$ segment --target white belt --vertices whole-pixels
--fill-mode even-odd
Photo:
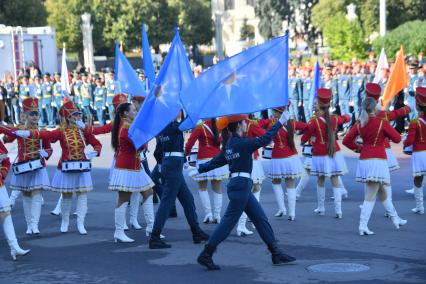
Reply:
[[[240,177],[251,178],[251,174],[243,172],[234,172],[236,173],[231,173],[231,178],[238,177]]]
[[[184,157],[184,153],[182,152],[165,152],[164,155],[164,157]]]

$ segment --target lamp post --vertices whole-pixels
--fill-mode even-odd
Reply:
[[[215,33],[216,53],[217,57],[220,61],[224,59],[223,49],[222,34],[222,17],[223,13],[219,2],[221,0],[212,0],[212,12],[214,13],[215,29]]]
[[[84,66],[89,69],[92,74],[96,72],[96,68],[94,63],[93,48],[93,44],[92,35],[93,25],[91,25],[91,15],[88,13],[83,13],[85,14],[81,15],[82,21],[81,30],[82,28],[83,42],[83,50],[84,62]]]
[[[386,0],[380,0],[380,35],[381,37],[385,36],[386,32]]]

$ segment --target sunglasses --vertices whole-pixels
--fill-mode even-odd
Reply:
[[[30,116],[39,116],[39,112],[37,111],[33,111],[26,113]]]

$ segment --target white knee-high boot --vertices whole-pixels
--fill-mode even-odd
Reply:
[[[305,174],[300,178],[298,185],[297,183],[296,192],[296,198],[299,199],[303,190],[304,190],[309,182],[310,178],[310,176],[305,170]]]
[[[8,216],[1,215],[1,218],[3,222],[3,227],[4,233],[10,248],[10,253],[12,257],[13,260],[16,260],[16,256],[22,256],[27,254],[31,251],[29,250],[25,250],[20,247],[18,243],[18,241],[16,237],[13,223],[12,218],[10,214],[6,215]]]
[[[359,228],[359,234],[362,235],[370,235],[374,234],[374,232],[369,230],[368,226],[368,222],[370,218],[372,211],[374,207],[375,201],[366,201],[366,199],[361,207],[361,210]]]
[[[125,233],[123,224],[125,223],[125,219],[126,211],[128,205],[127,202],[122,203],[118,208],[115,208],[115,227],[114,238],[114,242],[134,242],[134,240],[128,237]]]
[[[32,198],[29,196],[27,196],[23,195],[22,201],[23,204],[24,214],[27,226],[26,234],[29,235],[30,235],[33,233],[32,228],[32,218],[33,220],[32,213],[32,209],[31,211],[32,203]]]
[[[296,200],[296,189],[294,188],[287,188],[287,198],[289,211],[289,215],[288,220],[293,221],[295,220]]]
[[[221,217],[221,213],[223,197],[222,193],[217,193],[214,191],[212,191],[213,197],[213,217],[214,223],[220,223]]]
[[[317,198],[318,206],[314,211],[316,214],[323,215],[325,214],[325,205],[324,207],[325,199],[325,187],[321,187],[317,185]]]
[[[68,232],[69,224],[69,220],[71,208],[72,198],[63,198],[61,201],[61,209],[62,221],[60,230],[63,234],[64,233]]]
[[[22,191],[16,190],[12,190],[9,198],[11,203],[12,208],[15,205],[16,201],[16,199],[20,196],[21,192]]]
[[[38,193],[34,193],[31,199],[31,216],[32,214],[31,226],[32,232],[35,234],[40,234],[39,228],[38,227],[41,213],[42,201],[42,196],[41,192],[36,192]]]
[[[341,196],[344,198],[348,198],[348,192],[345,187],[342,180],[341,176],[338,176],[338,179],[341,190]]]
[[[77,204],[76,208],[77,218],[77,228],[80,234],[82,235],[86,235],[88,233],[87,232],[84,225],[86,215],[88,206],[87,205],[87,193],[79,193],[81,194],[77,194]]]
[[[260,201],[260,194],[261,190],[258,191],[253,193],[254,196],[259,203]]]
[[[416,207],[412,209],[412,212],[419,214],[424,214],[424,210],[423,193],[423,186],[419,187],[415,187],[414,190],[414,194],[416,203]]]
[[[51,214],[57,216],[59,216],[61,213],[61,209],[62,195],[60,195],[60,196],[54,209],[54,210],[51,211]]]
[[[237,235],[240,236],[252,235],[254,233],[246,228],[247,215],[243,212],[239,219],[237,229]]]
[[[141,230],[142,228],[138,222],[138,215],[141,198],[141,194],[138,192],[133,192],[131,195],[130,202],[130,206],[129,210],[130,220],[129,219],[130,226],[137,230]]]
[[[154,213],[153,200],[153,196],[151,195],[143,202],[142,207],[144,212],[144,216],[146,224],[146,236],[150,236],[150,235],[152,232],[153,227],[154,223]]]
[[[278,211],[275,215],[275,217],[282,217],[287,214],[285,205],[283,188],[282,188],[281,184],[272,184],[272,187],[274,192],[278,207]]]
[[[342,211],[341,207],[342,199],[342,192],[341,188],[334,188],[333,186],[334,205],[335,209],[336,218],[341,219],[342,217]]]
[[[211,207],[210,199],[209,194],[207,190],[200,190],[198,191],[200,198],[205,214],[205,216],[203,220],[203,223],[213,223],[213,217]]]

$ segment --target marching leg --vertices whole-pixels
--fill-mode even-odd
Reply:
[[[29,253],[31,251],[29,250],[25,250],[20,247],[18,243],[18,241],[16,237],[13,223],[12,218],[9,212],[4,212],[0,213],[0,218],[2,219],[3,223],[3,227],[4,233],[10,248],[10,253],[13,260],[16,260],[16,256],[23,256]]]
[[[272,184],[272,187],[274,191],[275,195],[275,196],[279,210],[278,211],[275,215],[275,217],[282,217],[287,214],[285,205],[284,200],[284,193],[281,184]]]
[[[296,189],[294,188],[287,188],[287,196],[289,212],[288,220],[293,221],[295,220],[296,200]]]
[[[138,192],[133,192],[131,195],[130,202],[130,206],[129,210],[130,220],[129,219],[130,226],[137,230],[141,230],[142,228],[138,222],[138,215],[141,198],[141,194]],[[145,211],[144,209],[144,214],[146,214]],[[148,201],[146,200],[144,203],[145,203]]]
[[[213,215],[214,223],[220,223],[221,218],[221,214],[222,202],[223,197],[222,193],[218,193],[213,190],[212,192],[213,194]]]
[[[51,214],[57,216],[59,216],[61,213],[61,209],[62,195],[60,195],[60,196],[54,209],[54,210],[51,211]]]
[[[415,187],[415,189],[414,194],[416,203],[416,207],[412,209],[412,212],[419,214],[424,214],[424,210],[423,195],[423,186],[419,187]]]
[[[25,218],[27,226],[26,234],[29,235],[30,235],[33,233],[31,223],[33,218],[32,217],[32,212],[31,208],[32,204],[32,200],[30,196],[24,194],[22,199],[23,201],[23,206]]]
[[[201,189],[198,191],[203,208],[204,208],[205,216],[203,220],[203,223],[213,223],[213,217],[211,207],[210,198],[207,189],[201,190]]]
[[[86,213],[87,213],[87,193],[78,193],[77,196],[77,205],[76,209],[77,215],[77,226],[78,230],[81,235],[85,235],[88,233],[87,232],[84,225]]]
[[[126,211],[128,205],[127,202],[122,203],[119,207],[115,208],[115,227],[114,238],[114,242],[126,242],[131,243],[129,242],[134,242],[134,240],[128,237],[125,233],[123,224],[125,223],[125,219]]]
[[[12,190],[11,193],[10,198],[11,206],[13,207],[15,205],[16,201],[16,199],[20,196],[21,192],[22,191],[16,190]]]
[[[71,209],[72,195],[68,198],[62,198],[61,203],[61,209],[62,221],[60,230],[63,234],[64,233],[68,232],[69,225],[69,221],[70,213]]]
[[[31,218],[32,216],[31,224],[32,232],[35,234],[40,234],[39,228],[38,227],[41,213],[42,201],[42,195],[40,191],[34,191],[31,200]]]
[[[323,215],[325,214],[325,205],[324,207],[325,199],[325,187],[322,187],[317,185],[317,198],[318,206],[314,211],[316,214]]]

